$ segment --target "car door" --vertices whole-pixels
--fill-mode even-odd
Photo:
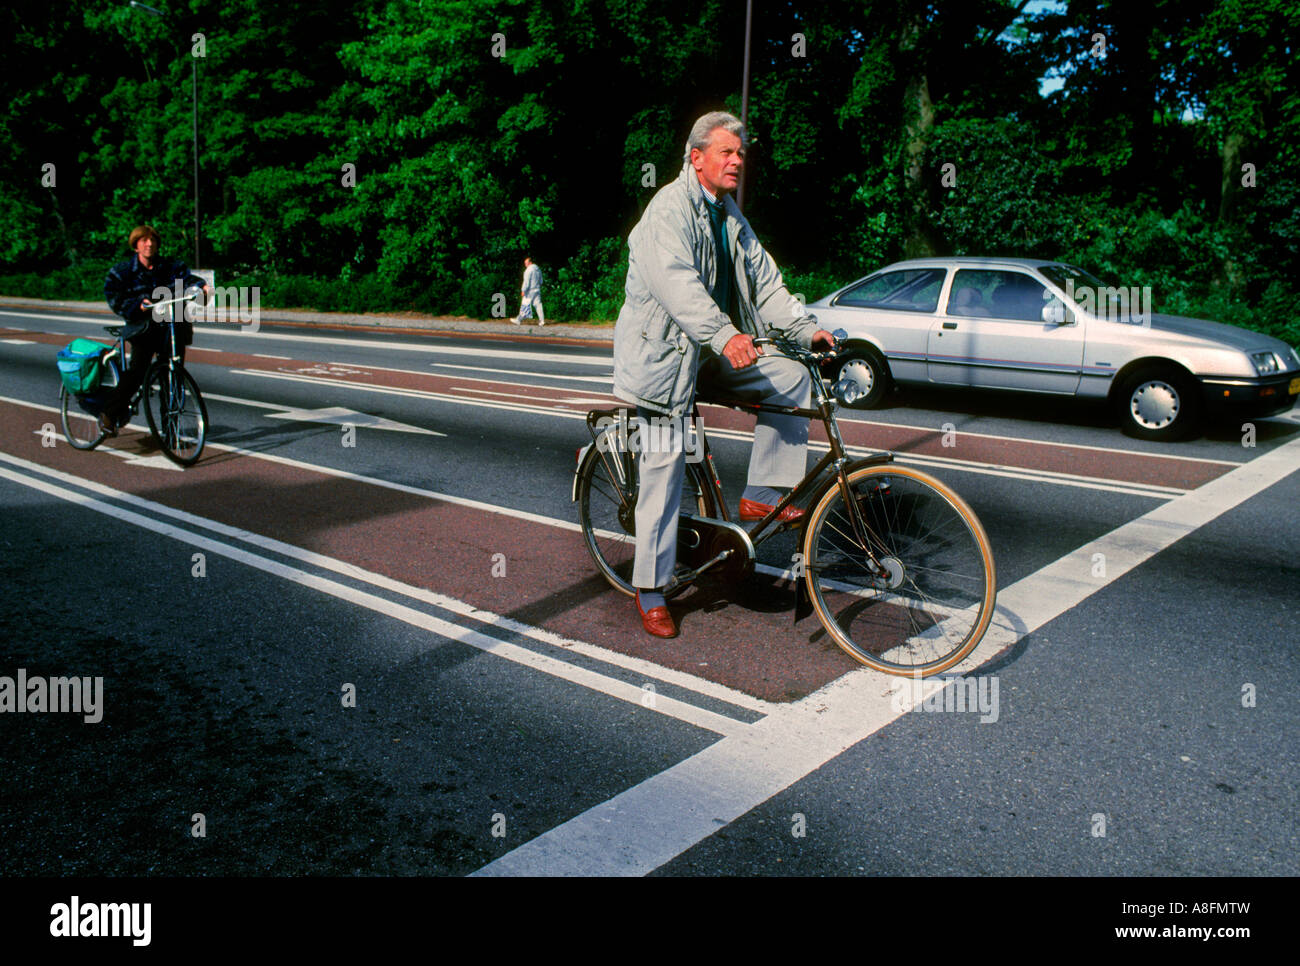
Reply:
[[[820,316],[824,327],[832,331],[841,322],[852,340],[864,334],[879,347],[885,355],[894,378],[899,381],[924,381],[926,341],[947,273],[943,267],[919,266],[870,276],[835,296],[831,303],[831,311]]]
[[[943,384],[1074,394],[1080,381],[1084,342],[1083,332],[1067,309],[1064,324],[1043,321],[1043,308],[1055,297],[1030,273],[1013,269],[960,269],[955,273],[944,309],[934,320],[927,343],[927,366],[930,381]]]

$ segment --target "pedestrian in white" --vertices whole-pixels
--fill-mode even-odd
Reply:
[[[521,307],[518,316],[512,320],[514,324],[519,325],[523,319],[531,319],[534,305],[538,314],[540,327],[545,325],[544,309],[540,298],[541,278],[541,271],[532,261],[530,257],[525,257],[524,262],[525,269],[521,289]]]

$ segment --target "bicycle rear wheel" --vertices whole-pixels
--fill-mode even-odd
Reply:
[[[835,643],[862,664],[887,673],[925,677],[954,666],[976,647],[992,619],[996,594],[995,568],[989,541],[974,511],[949,487],[914,468],[892,465],[863,467],[848,474],[848,483],[865,531],[865,542],[881,569],[874,566],[856,531],[840,485],[831,486],[810,514],[804,539],[805,580],[815,611]]]
[[[614,588],[631,597],[637,591],[632,581],[635,553],[635,511],[638,489],[637,470],[638,462],[634,454],[612,450],[604,452],[593,445],[587,452],[579,469],[577,494],[580,520],[584,543],[601,573]],[[687,462],[683,478],[681,510],[705,517],[717,517],[713,493],[701,464]]]
[[[100,429],[97,412],[93,414],[81,406],[82,398],[69,392],[66,387],[61,385],[60,394],[60,412],[62,427],[68,442],[75,448],[85,450],[94,449],[107,435]],[[102,360],[99,386],[87,397],[99,399],[115,391],[120,383],[120,373],[115,352],[107,352]]]
[[[190,466],[199,459],[206,441],[207,416],[206,407],[198,388],[189,373],[183,370],[171,370],[167,366],[155,364],[150,369],[145,381],[144,394],[144,406],[149,427],[166,455],[181,466]]]
[[[63,431],[69,443],[75,448],[83,450],[94,449],[107,435],[100,428],[97,417],[85,411],[79,406],[77,397],[68,391],[64,385],[60,388],[60,412]]]

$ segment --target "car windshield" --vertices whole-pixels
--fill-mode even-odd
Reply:
[[[1087,272],[1069,265],[1059,264],[1038,266],[1038,271],[1052,283],[1068,293],[1086,288],[1096,292],[1106,287],[1103,282]]]
[[[1149,288],[1125,287],[1110,286],[1089,273],[1069,265],[1053,264],[1038,267],[1041,273],[1064,291],[1068,300],[1086,312],[1098,318],[1129,323],[1140,323],[1149,322],[1151,310]]]

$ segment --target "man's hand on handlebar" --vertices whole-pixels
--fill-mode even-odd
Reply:
[[[764,354],[760,346],[755,346],[754,341],[750,335],[743,333],[736,333],[724,347],[723,354],[733,368],[738,370],[746,368],[756,362],[759,356]]]
[[[723,354],[735,369],[743,369],[755,363],[760,355],[764,354],[763,345],[775,341],[779,343],[780,339],[765,338],[756,340],[744,333],[739,333],[730,339],[724,348]],[[811,339],[814,352],[820,343],[824,352],[833,352],[838,344],[835,336],[829,331],[818,329]],[[791,343],[787,348],[786,352],[798,352],[798,348]]]

